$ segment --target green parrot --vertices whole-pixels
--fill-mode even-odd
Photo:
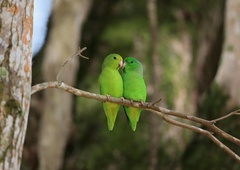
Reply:
[[[128,57],[124,59],[123,74],[122,73],[123,82],[123,97],[130,100],[135,101],[145,102],[146,100],[146,86],[143,77],[143,70],[142,65],[137,59],[130,57]],[[133,131],[137,130],[136,129],[137,123],[140,117],[140,112],[141,114],[142,109],[132,107],[124,106],[124,110],[131,126]]]
[[[104,60],[102,66],[102,71],[100,75],[98,80],[100,85],[100,94],[105,95],[119,98],[122,97],[123,93],[123,83],[122,78],[118,70],[120,68],[123,66],[123,60],[121,56],[117,54],[109,54]],[[105,114],[107,118],[107,122],[109,131],[112,131],[114,126],[118,111],[119,111],[120,105],[112,103],[107,102],[103,102],[103,107]]]

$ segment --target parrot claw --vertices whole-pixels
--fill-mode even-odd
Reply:
[[[133,105],[133,100],[130,100],[130,104]]]
[[[123,103],[125,99],[123,98],[125,97],[120,97],[120,98]]]
[[[143,102],[144,103],[141,99],[140,102],[141,106],[143,106]]]
[[[110,95],[106,95],[107,101],[109,100],[111,96]]]

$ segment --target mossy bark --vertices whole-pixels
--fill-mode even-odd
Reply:
[[[31,66],[32,54],[31,50],[32,34],[32,26],[33,2],[32,0],[20,1],[16,0],[10,2],[6,0],[0,3],[1,12],[0,15],[0,63],[0,136],[0,169],[12,169],[16,170],[20,169],[23,147],[27,124],[31,92]]]

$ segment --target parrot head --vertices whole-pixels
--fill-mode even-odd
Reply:
[[[123,70],[124,73],[131,72],[135,72],[141,75],[143,75],[143,70],[142,65],[137,59],[130,57],[128,57],[124,59]]]
[[[118,54],[111,54],[109,55],[105,58],[103,63],[102,68],[103,69],[107,67],[110,67],[114,69],[118,69],[123,67],[123,61],[122,57]]]

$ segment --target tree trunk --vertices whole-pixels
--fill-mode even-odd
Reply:
[[[222,50],[223,42],[223,30],[224,12],[225,0],[223,0],[218,2],[214,2],[210,5],[208,1],[203,1],[203,8],[206,8],[206,12],[203,20],[200,25],[198,43],[198,48],[196,56],[196,63],[194,71],[195,85],[195,90],[193,100],[198,107],[201,96],[211,84],[216,74]],[[214,6],[209,9],[208,10],[208,6]]]
[[[55,0],[53,5],[52,24],[48,41],[45,53],[45,58],[43,64],[43,73],[46,81],[56,80],[56,77],[63,63],[77,51],[81,35],[80,35],[83,22],[87,15],[86,15],[90,6],[91,1],[87,0],[63,0],[59,1]],[[71,118],[73,99],[73,95],[57,90],[48,90],[43,94],[45,95],[44,99],[45,105],[43,112],[40,128],[39,147],[39,163],[40,161],[39,170],[57,170],[61,167],[64,155],[64,151],[68,138],[69,133],[71,129]],[[75,84],[76,75],[79,63],[77,58],[67,64],[62,73],[60,80],[65,82],[71,85]]]
[[[160,82],[160,75],[161,71],[159,67],[159,59],[157,51],[158,43],[158,32],[157,7],[156,0],[147,0],[147,9],[149,22],[151,42],[150,47],[150,58],[151,68],[149,68],[151,71],[151,88],[150,101],[155,101],[160,98],[157,93]],[[158,139],[159,131],[158,133],[159,124],[158,120],[155,115],[151,114],[149,116],[150,121],[149,126],[150,126],[149,137],[150,146],[149,161],[149,165],[148,170],[153,170],[157,169],[158,157],[158,149],[159,143]]]
[[[225,27],[225,35],[224,50],[222,56],[222,61],[218,72],[216,78],[217,83],[218,83],[229,96],[230,97],[227,104],[227,107],[230,108],[237,105],[239,106],[240,104],[240,90],[239,92],[240,78],[239,74],[240,66],[240,47],[239,49],[240,41],[240,18],[239,20],[240,14],[240,0],[228,0],[226,6]]]
[[[1,1],[0,26],[0,77],[1,75],[0,84],[0,92],[1,96],[0,101],[0,153],[0,169],[5,170],[16,170],[20,169],[23,147],[25,136],[28,118],[31,94],[31,64],[32,56],[31,45],[32,41],[33,7],[33,0],[26,0],[24,1],[13,1],[11,4],[7,1]]]
[[[177,62],[174,74],[171,78],[172,78],[174,98],[172,102],[173,102],[173,110],[177,110],[184,113],[195,116],[195,112],[196,108],[195,103],[191,99],[192,90],[191,85],[192,87],[193,82],[191,78],[191,73],[192,51],[192,46],[190,33],[186,31],[186,23],[181,23],[182,21],[178,22],[184,27],[180,27],[181,36],[176,37],[170,39],[170,45],[172,53],[176,56],[175,62]],[[161,124],[162,134],[160,134],[161,138],[161,142],[165,144],[164,146],[164,150],[166,154],[171,160],[168,166],[168,169],[181,169],[181,163],[180,165],[181,156],[184,152],[188,144],[192,140],[193,132],[187,129],[176,127],[178,126],[173,126],[163,121]]]

